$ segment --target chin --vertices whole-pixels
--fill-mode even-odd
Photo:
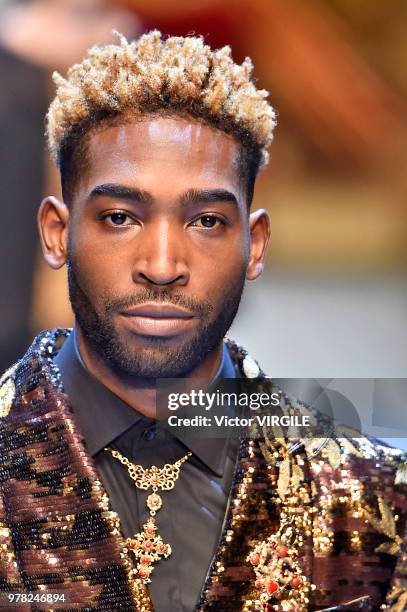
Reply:
[[[173,378],[185,375],[197,366],[200,359],[196,352],[190,349],[194,346],[194,338],[180,339],[180,336],[171,338],[154,336],[134,336],[130,339],[127,333],[120,337],[116,337],[116,341],[110,344],[105,355],[115,369],[129,376],[148,378]]]
[[[194,341],[194,337],[190,335],[182,334],[171,336],[145,335],[129,332],[131,333],[123,333],[119,339],[119,343],[123,348],[123,350],[130,353],[138,354],[141,350],[158,352],[162,350],[169,349],[175,350],[182,349],[186,345]]]

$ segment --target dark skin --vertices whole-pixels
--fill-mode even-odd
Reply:
[[[194,120],[177,117],[158,118],[146,116],[144,120],[102,129],[90,134],[86,167],[79,179],[70,208],[52,195],[42,202],[38,217],[44,257],[52,268],[57,269],[66,264],[69,249],[80,267],[82,280],[93,303],[100,306],[108,296],[123,297],[149,289],[169,295],[173,292],[187,299],[211,303],[214,313],[222,309],[224,287],[243,275],[249,280],[255,280],[263,271],[265,250],[270,236],[269,216],[264,209],[248,214],[245,187],[237,169],[241,145],[231,136]],[[178,312],[135,312],[115,312],[112,319],[115,331],[125,345],[145,356],[157,349],[157,340],[169,351],[192,338],[199,324],[199,311],[183,308]],[[92,346],[80,326],[76,324],[79,349],[88,370],[121,399],[146,416],[155,416],[155,390],[152,382],[120,373]],[[220,364],[222,345],[221,340],[186,376],[211,380]],[[148,302],[147,309],[157,306]]]

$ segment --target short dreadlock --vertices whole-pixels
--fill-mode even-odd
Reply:
[[[85,156],[85,134],[101,125],[116,124],[148,114],[190,116],[234,136],[243,146],[242,172],[248,182],[248,200],[250,204],[253,193],[254,181],[261,166],[268,162],[268,148],[272,140],[276,119],[275,111],[266,100],[268,91],[256,89],[251,77],[253,66],[249,57],[240,66],[234,63],[228,46],[213,52],[201,37],[169,37],[164,40],[159,31],[153,31],[130,43],[119,33],[119,44],[92,47],[81,64],[76,64],[69,69],[66,79],[55,71],[53,79],[57,86],[56,96],[50,106],[47,116],[47,136],[50,150],[60,169],[64,200],[69,202],[73,194],[74,183]]]

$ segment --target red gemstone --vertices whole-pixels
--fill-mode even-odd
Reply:
[[[286,557],[288,552],[288,548],[285,546],[279,546],[277,549],[277,553],[279,557]]]
[[[274,548],[276,548],[276,544],[273,540],[271,543],[271,547]]]
[[[151,560],[151,557],[147,556],[143,556],[140,558],[140,562],[142,565],[146,565],[150,564]]]
[[[167,546],[165,544],[161,544],[159,547],[159,552],[163,552],[162,553],[166,551],[167,550]]]
[[[144,542],[144,548],[148,550],[149,550],[153,547],[153,543],[151,541],[148,541]]]
[[[258,565],[260,560],[260,555],[259,553],[255,553],[251,555],[250,560],[253,566],[254,565]]]
[[[145,530],[146,534],[149,535],[153,535],[154,533],[154,529],[150,527],[147,527]]]
[[[267,590],[269,594],[271,594],[278,590],[279,586],[276,582],[272,581],[270,581],[267,586]]]
[[[291,586],[294,588],[296,588],[301,584],[302,580],[298,575],[291,580]]]
[[[141,569],[138,571],[138,575],[142,578],[146,578],[148,575],[147,571]]]

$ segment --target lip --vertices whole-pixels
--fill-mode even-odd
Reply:
[[[172,304],[168,304],[146,303],[121,312],[125,316],[137,316],[161,319],[168,318],[179,318],[183,319],[192,318],[196,315],[192,312]]]
[[[164,304],[150,303],[133,307],[120,313],[126,320],[126,324],[130,326],[132,331],[141,335],[148,336],[157,336],[166,337],[175,336],[190,330],[197,320],[195,313],[171,304]]]

